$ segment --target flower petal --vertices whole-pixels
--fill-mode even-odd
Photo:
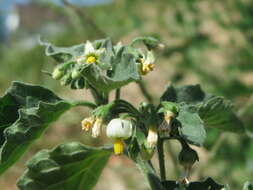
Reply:
[[[85,49],[84,54],[87,55],[91,53],[94,53],[95,51],[95,50],[91,42],[89,41],[87,41],[85,45]]]

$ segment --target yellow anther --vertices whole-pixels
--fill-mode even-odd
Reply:
[[[151,63],[147,64],[144,63],[142,66],[142,74],[145,75],[151,71],[153,71],[153,70],[155,66],[155,65]]]
[[[96,62],[97,60],[98,59],[94,56],[89,56],[86,61],[88,64],[91,64]]]
[[[114,144],[114,151],[115,155],[119,155],[123,154],[124,150],[124,145],[123,140],[119,138],[120,139],[115,139]]]

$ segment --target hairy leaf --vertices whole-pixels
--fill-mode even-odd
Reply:
[[[205,94],[200,87],[200,85],[188,85],[180,87],[175,87],[171,85],[172,86],[168,86],[166,90],[163,94],[161,98],[161,101],[177,102],[178,103],[182,102],[189,103],[195,103],[203,101],[205,97]]]
[[[232,106],[230,101],[226,100],[222,97],[215,96],[208,99],[201,104],[200,103],[199,111],[199,115],[204,122],[204,125],[210,127],[221,129],[227,131],[239,133],[244,132],[244,128],[243,124],[240,120],[235,114],[232,109]]]
[[[149,36],[147,37],[138,37],[133,40],[131,44],[132,45],[134,45],[138,43],[142,43],[149,49],[153,49],[157,47],[160,43],[159,40],[153,37],[149,37]]]
[[[50,56],[54,58],[57,62],[61,63],[69,61],[73,58],[77,56],[79,56],[83,54],[84,50],[84,44],[81,44],[69,47],[59,47],[55,46],[52,44],[48,42],[44,42],[40,41],[40,44],[46,47],[45,52],[47,56]]]
[[[179,132],[182,137],[188,142],[192,144],[200,146],[203,144],[206,137],[206,132],[203,125],[203,122],[199,116],[195,108],[195,107],[184,105],[182,106],[181,106],[177,119],[180,123]]]
[[[6,94],[0,99],[0,112],[1,110],[0,119],[0,136],[1,140],[0,149],[0,157],[1,161],[0,166],[0,174],[2,173],[18,160],[27,149],[31,145],[33,141],[39,138],[47,128],[50,123],[54,121],[62,114],[67,110],[71,108],[71,104],[61,99],[54,94],[49,90],[39,86],[35,86],[18,82],[14,82],[11,87],[7,90]]]
[[[72,142],[59,145],[52,150],[43,150],[37,153],[27,164],[28,169],[24,174],[18,181],[17,186],[22,190],[71,190],[69,189],[78,190],[91,190],[95,186],[100,175],[107,162],[111,152],[105,149],[99,148],[94,148],[83,145],[77,142]]]

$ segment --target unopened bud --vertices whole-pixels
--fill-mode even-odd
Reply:
[[[103,120],[101,118],[97,118],[95,121],[94,125],[92,129],[92,137],[94,138],[98,138],[96,137],[100,136],[101,130],[101,128],[103,124]]]
[[[65,73],[58,68],[55,68],[52,74],[52,78],[56,80],[58,80],[62,78],[64,74]]]
[[[80,71],[79,71],[76,69],[74,69],[71,74],[72,79],[76,79],[80,78],[81,74]]]
[[[155,127],[151,126],[148,131],[147,142],[148,149],[149,148],[153,148],[157,145],[158,137],[157,129]]]

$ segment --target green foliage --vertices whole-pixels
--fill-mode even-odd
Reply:
[[[189,106],[184,105],[180,107],[179,115],[178,113],[177,119],[180,123],[179,129],[180,136],[181,136],[188,142],[195,145],[202,146],[205,140],[206,136],[206,132],[204,128],[203,122],[199,116],[197,110],[190,106]]]
[[[106,164],[111,153],[105,149],[88,147],[76,142],[67,143],[59,145],[52,150],[43,150],[37,153],[27,164],[28,170],[24,174],[19,180],[17,184],[21,190],[60,190],[80,189],[91,190],[95,185],[102,171]]]
[[[172,86],[168,86],[166,90],[161,97],[161,101],[168,101],[180,103],[180,102],[191,103],[196,103],[201,101],[205,98],[205,94],[200,87],[200,85],[190,85],[179,87],[175,87],[171,85]]]
[[[58,47],[46,42],[42,42],[40,43],[46,47],[46,55],[53,57],[60,65],[59,66],[62,72],[65,77],[62,77],[61,82],[64,85],[68,85],[70,84],[72,88],[89,88],[93,87],[98,91],[107,93],[113,89],[118,88],[127,84],[134,81],[139,81],[141,77],[140,74],[140,63],[138,63],[138,59],[144,58],[144,54],[140,50],[130,46],[124,46],[120,44],[113,46],[110,39],[102,39],[102,40],[93,41],[92,45],[94,49],[92,55],[97,51],[103,51],[102,55],[97,55],[97,59],[100,61],[96,64],[90,64],[86,63],[87,56],[84,52],[90,51],[88,45],[89,41],[85,44],[82,44],[70,47]],[[73,78],[73,72],[79,72],[81,76],[77,78]],[[77,60],[81,58],[85,61],[80,64]],[[76,83],[80,83],[82,81],[83,85],[75,85]],[[79,76],[75,74],[74,76]],[[146,38],[143,38],[144,41]]]
[[[61,114],[70,109],[72,105],[56,96],[54,93],[49,90],[42,87],[16,82],[14,82],[11,87],[7,90],[6,94],[0,99],[1,117],[1,134],[0,132],[1,140],[1,147],[0,151],[1,157],[0,169],[0,173],[2,173],[18,160],[35,140],[39,138],[48,127],[50,123],[51,123],[58,119]]]
[[[232,110],[232,106],[230,101],[226,100],[222,97],[220,97],[214,96],[204,101],[199,107],[199,114],[205,125],[209,127],[213,127],[227,131],[238,133],[242,133],[244,132],[244,128],[243,124],[235,114]]]
[[[18,160],[33,142],[40,137],[52,122],[59,118],[59,116],[72,107],[80,105],[87,106],[93,109],[90,117],[84,119],[82,123],[84,130],[92,130],[92,137],[100,136],[101,127],[115,118],[129,119],[133,125],[133,132],[130,138],[125,140],[127,154],[138,166],[148,181],[152,190],[179,189],[205,189],[214,188],[220,190],[223,186],[216,183],[210,178],[203,182],[193,182],[187,185],[187,176],[178,182],[167,181],[172,185],[167,189],[166,176],[163,144],[165,140],[175,139],[182,144],[182,150],[179,154],[179,163],[183,165],[186,173],[190,172],[192,165],[199,160],[197,152],[190,148],[188,144],[203,146],[207,135],[207,127],[216,128],[237,133],[244,132],[243,124],[233,111],[230,101],[222,97],[206,94],[199,85],[188,85],[179,87],[169,86],[162,95],[158,106],[151,103],[142,103],[137,110],[132,104],[120,98],[120,88],[132,82],[138,82],[142,79],[141,75],[144,75],[153,70],[154,57],[151,51],[160,45],[159,41],[152,37],[141,37],[136,39],[129,45],[123,45],[119,42],[116,46],[108,38],[69,47],[58,47],[46,42],[41,42],[46,48],[46,55],[54,58],[57,64],[51,75],[53,79],[60,80],[61,85],[65,86],[69,85],[73,89],[89,89],[96,103],[80,101],[76,102],[68,102],[58,97],[52,92],[42,87],[15,82],[5,95],[0,100],[0,116],[1,154],[0,173],[2,173]],[[78,143],[68,143],[57,146],[54,150],[44,150],[36,154],[27,164],[28,169],[18,182],[18,187],[23,190],[66,189],[92,189],[96,182],[110,155],[110,151],[100,148],[93,148],[84,146]],[[157,147],[160,172],[160,178],[153,167],[151,159]],[[124,152],[123,139],[113,139],[115,153],[120,154]],[[109,93],[116,88],[116,100],[109,101]],[[147,46],[147,51],[134,46],[140,42]]]
[[[191,132],[193,133],[195,132],[200,134],[196,134],[200,139],[202,135],[201,143],[204,143],[205,133],[203,128],[201,125],[205,124],[205,127],[212,127],[227,131],[238,133],[244,132],[244,128],[243,124],[233,111],[232,103],[228,100],[223,97],[216,96],[208,94],[206,95],[202,90],[199,85],[189,85],[180,87],[169,86],[163,94],[160,101],[169,101],[177,103],[183,103],[190,104],[187,109],[188,109],[187,113],[182,111],[187,108],[182,107],[179,112],[179,118],[187,121],[191,123],[189,120],[190,115],[185,120],[185,114],[189,115],[192,112],[197,112],[191,117],[195,122],[200,123],[197,125],[196,123],[192,126],[199,129],[193,130],[189,128],[191,127],[186,127],[185,130],[188,129],[187,133]],[[196,127],[200,125],[202,127]]]

